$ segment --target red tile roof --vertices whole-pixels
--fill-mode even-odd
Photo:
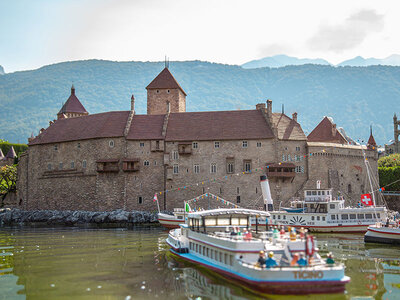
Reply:
[[[376,142],[371,132],[367,145],[370,146],[377,146]]]
[[[163,139],[162,131],[165,115],[134,115],[132,121],[130,129],[126,139],[130,140],[158,140]]]
[[[186,94],[182,88],[168,69],[169,68],[164,68],[161,72],[146,88],[147,89],[180,89],[186,97]]]
[[[60,119],[56,121],[29,143],[29,145],[53,143],[79,140],[110,137],[120,137],[124,136],[124,131],[129,113],[129,111],[117,111],[115,112],[109,112],[73,118]]]
[[[200,112],[170,113],[166,135],[166,140],[171,141],[222,140],[247,139],[256,139],[273,138],[273,133],[263,116],[261,111],[257,110],[240,110],[236,111],[220,111]]]
[[[328,117],[324,117],[324,118],[314,129],[308,136],[307,138],[309,142],[324,142],[344,144],[348,144],[347,140],[343,137],[343,136],[337,129],[335,125]]]
[[[67,101],[66,102],[62,107],[58,114],[75,113],[88,113],[82,104],[76,96],[75,93],[75,89],[73,85],[71,88],[71,94]]]

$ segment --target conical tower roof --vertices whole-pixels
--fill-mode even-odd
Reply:
[[[58,114],[75,113],[77,113],[88,114],[88,113],[82,104],[76,96],[75,93],[75,89],[73,85],[72,84],[71,90],[71,94],[67,101],[66,102],[62,107]]]
[[[160,73],[146,88],[147,89],[180,89],[185,96],[187,96],[185,92],[171,73],[167,67],[165,67]]]
[[[376,147],[377,145],[375,140],[373,136],[372,130],[372,126],[371,125],[370,132],[370,136],[367,143],[367,146],[371,147],[372,145],[372,147]]]
[[[12,158],[12,159],[16,157],[17,156],[13,147],[12,145],[8,152],[6,156],[6,158]]]
[[[0,159],[1,161],[4,157],[4,155],[1,149],[0,150]]]

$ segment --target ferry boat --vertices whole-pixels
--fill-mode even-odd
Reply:
[[[343,197],[334,198],[332,194],[332,189],[312,189],[304,191],[304,200],[297,199],[290,201],[290,207],[285,208],[281,206],[278,211],[273,210],[273,202],[269,188],[269,183],[266,175],[262,175],[260,178],[264,202],[271,212],[271,224],[289,226],[297,228],[306,228],[312,232],[339,232],[343,233],[366,232],[368,227],[378,222],[381,222],[387,218],[387,210],[385,206],[367,206],[353,207],[345,206],[345,201]]]
[[[170,231],[166,243],[171,247],[170,252],[176,257],[218,273],[249,290],[264,294],[302,294],[325,293],[339,293],[345,291],[345,285],[351,279],[344,274],[344,266],[339,263],[328,265],[320,256],[311,235],[304,239],[290,239],[286,236],[277,238],[272,232],[251,230],[251,218],[267,218],[271,215],[265,211],[261,211],[245,209],[231,209],[225,208],[189,213],[185,224],[176,229]],[[263,268],[256,264],[261,251],[272,252],[278,266],[271,268]],[[294,253],[306,253],[310,265],[302,267],[292,265]],[[232,235],[237,228],[251,232],[251,236]]]
[[[159,223],[164,227],[168,229],[179,228],[180,224],[184,224],[185,222],[185,215],[186,213],[184,208],[174,208],[173,214],[172,215],[160,212],[157,214]]]
[[[388,223],[384,226],[383,224],[378,222],[374,225],[369,226],[367,231],[364,237],[365,242],[375,243],[398,244],[400,244],[400,228],[398,223],[394,222]]]

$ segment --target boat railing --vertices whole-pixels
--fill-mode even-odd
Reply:
[[[378,221],[378,219],[350,219],[348,220],[328,220],[327,223],[332,224],[336,224],[341,223],[339,224],[346,223],[369,223]]]
[[[216,237],[225,240],[241,241],[250,242],[261,242],[262,240],[261,238],[257,238],[252,236],[251,237],[244,235],[231,235],[231,232],[214,232],[212,233],[210,232],[206,234],[212,237]]]
[[[322,261],[320,262],[315,262],[310,265],[306,266],[300,266],[280,265],[272,268],[262,267],[258,266],[257,262],[253,263],[249,263],[244,261],[240,259],[238,259],[238,263],[245,267],[252,269],[259,270],[265,270],[269,271],[274,270],[289,270],[298,269],[303,270],[312,269],[312,271],[314,267],[336,267],[342,265],[338,262],[333,263],[335,264],[328,264]]]
[[[185,209],[183,208],[174,208],[174,212],[179,213],[184,213],[185,211]]]

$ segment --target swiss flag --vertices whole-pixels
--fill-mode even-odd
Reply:
[[[373,204],[371,197],[371,195],[369,194],[362,194],[361,197],[361,201],[364,205],[368,206],[372,206]]]

